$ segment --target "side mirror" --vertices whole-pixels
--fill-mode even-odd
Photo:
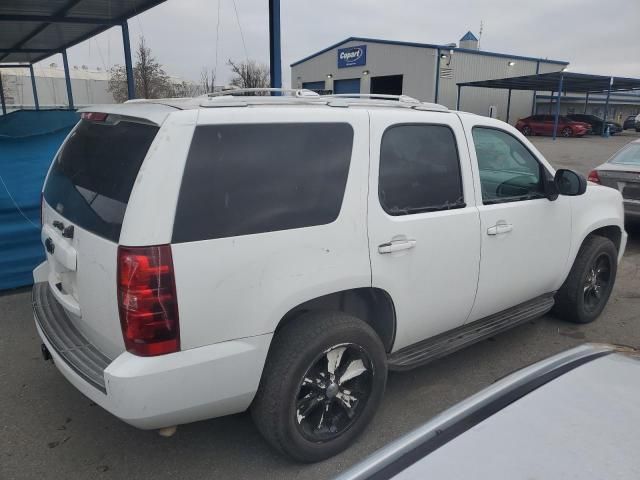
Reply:
[[[554,179],[554,182],[560,195],[575,196],[584,194],[586,190],[587,184],[585,177],[569,169],[557,169]]]

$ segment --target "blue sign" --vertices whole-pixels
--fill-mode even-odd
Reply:
[[[346,48],[338,49],[338,68],[344,68],[358,66],[362,66],[366,65],[366,53],[367,45],[361,45]]]

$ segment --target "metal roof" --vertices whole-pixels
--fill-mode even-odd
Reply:
[[[399,41],[388,40],[360,37],[350,37],[337,43],[325,48],[291,64],[290,67],[293,67],[304,62],[329,51],[351,41],[355,41],[367,43],[373,43],[435,49],[439,49],[448,51],[451,50],[458,52],[489,56],[494,57],[508,58],[514,60],[522,60],[562,65],[567,65],[570,63],[565,61],[547,59],[502,53],[456,47],[452,47],[449,45],[443,45],[422,43]]]
[[[474,41],[478,41],[478,38],[470,31],[469,31],[459,40],[462,41],[470,41],[468,40]]]
[[[17,63],[34,63],[73,46],[104,31],[113,26],[122,24],[129,18],[139,14],[165,1],[160,0],[0,0],[0,63],[10,62]]]
[[[476,81],[457,83],[461,87],[468,86],[501,89],[540,91],[557,91],[560,79],[563,79],[563,91],[577,93],[596,93],[607,92],[611,83],[611,92],[620,91],[640,90],[640,79],[635,78],[617,77],[558,71],[549,73]]]

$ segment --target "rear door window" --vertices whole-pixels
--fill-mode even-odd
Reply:
[[[238,236],[328,224],[337,219],[341,208],[350,164],[353,140],[353,128],[348,123],[274,123],[268,124],[204,125],[196,128],[187,161],[180,191],[172,239],[173,243]]]
[[[393,216],[460,208],[465,206],[463,195],[459,160],[454,133],[448,126],[419,124],[394,125],[385,131],[381,143],[379,174],[379,199],[382,207],[388,214]]]
[[[44,188],[44,197],[48,204],[64,217],[76,225],[112,241],[118,241],[127,204],[140,167],[159,128],[153,125],[120,120],[110,115],[105,122],[82,120],[71,134],[54,160]]]

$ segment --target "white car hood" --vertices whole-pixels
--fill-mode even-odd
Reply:
[[[418,479],[427,478],[455,480],[484,479],[488,480],[507,479],[511,480],[550,479],[640,479],[640,429],[640,360],[615,353],[599,358],[565,374],[537,389],[488,418],[397,474],[395,479]]]

